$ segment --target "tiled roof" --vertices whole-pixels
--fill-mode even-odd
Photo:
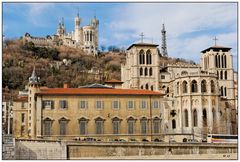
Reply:
[[[157,44],[147,43],[135,43],[131,45],[126,49],[128,50],[134,46],[146,46],[157,47],[158,45]]]
[[[200,52],[204,53],[209,50],[211,49],[224,50],[229,50],[232,48],[221,46],[220,46],[216,45],[218,46],[213,46],[206,49]]]
[[[164,95],[162,93],[146,90],[142,90],[124,89],[116,89],[100,88],[102,89],[96,88],[49,88],[47,89],[41,89],[41,91],[36,95],[151,95],[160,96]]]
[[[94,84],[82,86],[79,86],[79,88],[114,88],[109,86],[108,86],[96,83],[94,83]]]

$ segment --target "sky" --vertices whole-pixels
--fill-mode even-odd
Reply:
[[[27,32],[34,36],[43,36],[55,34],[59,20],[64,17],[67,32],[73,31],[74,27],[74,19],[76,16],[78,8],[81,19],[81,26],[88,25],[95,14],[100,23],[99,28],[99,45],[109,46],[114,45],[121,47],[127,48],[133,43],[140,42],[141,38],[140,35],[143,31],[144,37],[144,42],[153,43],[158,44],[161,48],[161,34],[162,24],[165,24],[167,39],[167,46],[168,56],[176,58],[182,58],[195,61],[196,63],[200,63],[201,51],[215,44],[214,37],[217,36],[217,45],[225,46],[232,48],[233,61],[235,70],[237,70],[237,3],[160,3],[89,3],[15,3],[3,3],[3,24],[2,22],[3,33],[7,39],[12,39],[21,37]]]

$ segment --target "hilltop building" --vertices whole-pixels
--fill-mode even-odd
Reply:
[[[74,30],[71,32],[67,33],[67,31],[64,23],[64,19],[62,18],[57,27],[56,34],[55,34],[51,36],[49,35],[45,37],[36,37],[32,36],[28,33],[27,33],[23,36],[23,40],[26,42],[32,42],[37,46],[54,46],[52,45],[59,46],[63,45],[71,47],[83,49],[85,51],[89,54],[96,55],[98,54],[98,39],[99,31],[98,33],[99,24],[99,20],[94,16],[89,25],[83,26],[81,28],[81,19],[78,13],[74,20]]]

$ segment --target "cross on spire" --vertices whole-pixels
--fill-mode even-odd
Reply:
[[[215,36],[213,40],[215,41],[215,47],[217,44],[217,40],[218,40],[216,36]]]
[[[140,35],[141,37],[141,43],[143,43],[143,38],[144,36],[143,31]]]

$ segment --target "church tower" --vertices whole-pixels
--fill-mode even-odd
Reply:
[[[166,25],[162,24],[162,30],[161,31],[162,35],[162,39],[161,54],[164,56],[168,56],[167,50],[166,37],[166,33],[165,26]]]
[[[28,87],[29,85],[28,92],[28,124],[28,134],[29,138],[34,138],[36,135],[36,108],[35,93],[39,92],[40,90],[39,79],[40,78],[36,76],[35,67],[34,68],[31,77],[29,78],[29,82]]]
[[[94,32],[94,43],[95,47],[94,48],[95,53],[93,54],[96,55],[97,54],[98,46],[98,37],[99,31],[98,33],[99,28],[98,30],[99,26],[99,21],[96,17],[96,15],[94,15],[94,17],[91,21],[91,26],[93,26],[95,31]]]
[[[81,36],[80,35],[80,27],[81,19],[79,15],[79,11],[78,10],[77,17],[75,19],[75,26],[74,35],[76,43],[79,43],[80,41]]]
[[[60,20],[58,26],[57,31],[57,35],[61,37],[63,37],[65,35],[66,31],[64,23],[64,19],[63,17],[61,22]]]

